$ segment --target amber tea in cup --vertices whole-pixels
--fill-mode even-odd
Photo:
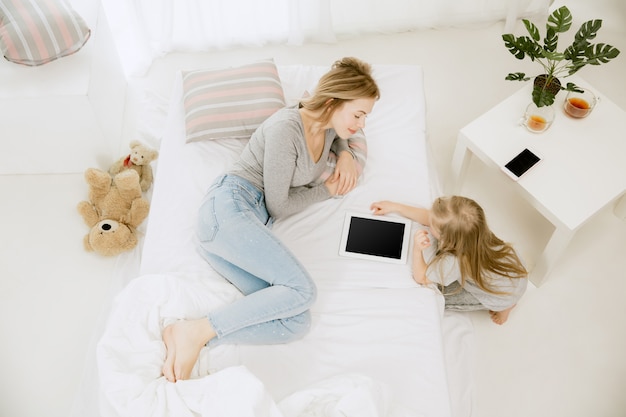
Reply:
[[[540,133],[548,129],[554,120],[554,109],[550,106],[537,107],[534,103],[530,103],[527,107],[524,116],[520,122],[532,133]]]
[[[583,118],[589,115],[597,103],[597,99],[591,91],[587,90],[583,90],[583,92],[577,92],[569,91],[564,102],[564,110],[567,115],[574,118]]]

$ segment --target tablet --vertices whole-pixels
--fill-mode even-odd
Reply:
[[[400,264],[406,263],[410,244],[411,220],[408,219],[352,212],[347,212],[345,218],[339,251],[342,256]]]

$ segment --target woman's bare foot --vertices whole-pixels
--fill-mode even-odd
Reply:
[[[216,334],[207,318],[193,320],[180,320],[166,327],[163,332],[163,340],[167,350],[165,362],[162,369],[163,374],[169,382],[174,382],[181,380],[189,379],[192,370],[199,356],[201,350]]]
[[[508,319],[509,314],[516,305],[514,303],[514,305],[504,310],[500,311],[494,311],[490,310],[489,313],[493,322],[499,325],[501,325],[505,323]]]

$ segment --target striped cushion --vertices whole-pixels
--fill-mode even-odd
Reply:
[[[273,60],[269,59],[237,67],[183,72],[184,101],[187,142],[225,138],[237,138],[248,139],[260,124],[273,113],[285,105],[283,89]]]
[[[64,0],[0,0],[0,44],[4,57],[9,61],[30,66],[42,65],[61,57],[75,53],[86,43],[90,36],[90,30],[80,16]]]

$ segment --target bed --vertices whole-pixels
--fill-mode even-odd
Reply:
[[[282,345],[260,346],[224,345],[202,351],[190,380],[171,384],[159,374],[166,352],[160,336],[164,326],[177,319],[200,317],[212,308],[241,296],[198,255],[195,246],[195,225],[200,202],[211,181],[228,167],[244,146],[246,140],[232,139],[186,141],[182,81],[179,73],[171,97],[164,136],[161,143],[139,273],[115,298],[103,335],[97,345],[101,416],[290,416],[377,416],[402,417],[467,415],[469,394],[465,379],[451,378],[450,358],[455,358],[456,371],[467,371],[460,363],[458,347],[443,346],[446,335],[454,334],[455,344],[467,329],[446,330],[442,296],[435,288],[417,286],[410,277],[410,264],[394,264],[339,257],[338,250],[345,211],[368,212],[372,201],[388,199],[427,207],[438,193],[437,179],[429,165],[426,139],[423,76],[420,66],[373,65],[374,75],[381,89],[381,97],[367,121],[368,161],[358,187],[345,197],[317,203],[302,212],[274,223],[273,230],[305,265],[317,284],[319,296],[312,309],[313,323],[311,330],[302,340]],[[295,102],[306,91],[311,91],[327,67],[294,65],[277,67],[287,104]]]

